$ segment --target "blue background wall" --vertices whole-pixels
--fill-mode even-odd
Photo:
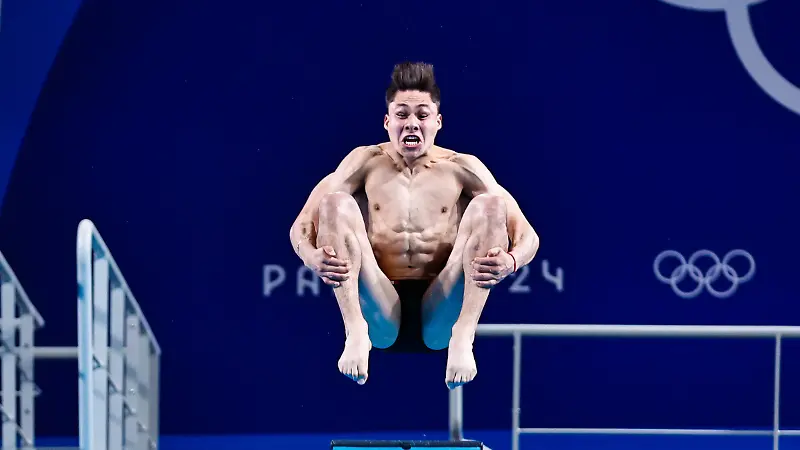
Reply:
[[[800,117],[764,92],[744,68],[731,44],[723,13],[682,9],[657,0],[576,0],[490,3],[474,1],[344,2],[163,1],[103,2],[5,0],[0,33],[0,186],[6,186],[0,219],[0,247],[48,322],[38,338],[44,346],[76,343],[74,241],[78,220],[91,217],[112,249],[164,348],[161,429],[164,434],[323,432],[386,430],[442,430],[446,425],[445,355],[372,355],[369,384],[359,387],[336,372],[343,339],[341,320],[330,291],[302,283],[286,232],[310,190],[353,147],[382,141],[383,95],[393,63],[407,59],[433,62],[443,91],[444,126],[438,144],[479,156],[514,195],[542,237],[542,249],[529,270],[493,291],[483,322],[800,325],[797,274]],[[525,343],[523,426],[771,427],[772,349],[771,342],[653,341],[541,339]],[[738,248],[753,254],[757,274],[729,297],[679,297],[653,274],[653,259],[664,249],[689,254],[703,248],[721,255]],[[484,338],[475,344],[480,375],[466,390],[467,427],[486,429],[510,427],[510,340]],[[786,79],[799,85],[800,5],[792,0],[770,0],[751,7],[753,29],[767,58]],[[36,373],[46,394],[40,400],[39,431],[46,434],[73,435],[78,427],[73,363],[43,362]],[[800,428],[800,346],[785,344],[783,424]],[[543,262],[563,272],[563,290],[543,276]],[[748,269],[742,259],[732,262],[741,275]]]

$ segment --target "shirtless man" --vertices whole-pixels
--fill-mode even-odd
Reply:
[[[448,349],[445,382],[450,389],[473,380],[477,373],[472,346],[479,318],[492,286],[531,261],[539,248],[539,238],[512,196],[498,184],[491,173],[476,157],[436,146],[433,141],[441,128],[440,95],[431,64],[405,63],[395,66],[386,96],[388,112],[383,119],[390,142],[353,149],[332,173],[323,178],[312,191],[290,231],[292,247],[303,262],[332,287],[343,318],[346,340],[338,365],[340,372],[363,385],[367,380],[369,353],[373,346],[383,349],[393,346],[407,323],[417,320],[416,338],[430,350]]]

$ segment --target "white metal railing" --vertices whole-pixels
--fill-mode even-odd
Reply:
[[[79,328],[79,402],[80,450],[120,450],[124,449],[149,450],[158,448],[159,374],[161,349],[146,319],[106,244],[91,221],[83,220],[78,226],[77,247]]]
[[[800,436],[800,430],[791,430],[781,429],[779,425],[780,399],[781,349],[782,338],[800,338],[800,327],[792,326],[698,326],[676,325],[557,325],[514,324],[480,324],[477,330],[478,336],[513,336],[512,415],[512,450],[519,450],[520,434],[650,434],[673,435],[709,435],[772,436],[774,450],[778,450],[780,436]],[[522,336],[617,337],[642,338],[652,337],[675,338],[734,338],[738,339],[771,338],[775,340],[774,386],[773,409],[773,430],[663,429],[599,428],[520,428],[520,409]],[[463,387],[450,391],[449,423],[451,439],[458,440],[463,439]]]
[[[44,325],[44,320],[32,303],[5,258],[0,254],[0,382],[0,413],[3,449],[35,447],[35,398],[41,393],[34,381],[34,359],[79,359],[79,384],[80,450],[156,449],[158,444],[159,374],[161,350],[147,322],[111,254],[92,223],[85,219],[79,225],[77,242],[79,346],[75,347],[38,347],[34,345],[34,331]]]
[[[2,390],[0,406],[0,416],[2,420],[2,449],[16,448],[19,442],[24,446],[32,446],[35,440],[35,398],[40,392],[34,381],[34,336],[35,330],[44,326],[44,320],[28,297],[19,281],[4,256],[0,253],[0,333],[2,333],[2,345],[0,349]]]

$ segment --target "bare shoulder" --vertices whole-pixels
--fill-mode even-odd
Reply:
[[[382,149],[377,145],[369,145],[365,146],[359,146],[350,151],[348,155],[343,159],[363,164],[370,160],[383,154]]]
[[[369,146],[360,146],[353,149],[342,159],[337,168],[337,172],[342,172],[352,174],[366,169],[371,161],[383,154],[382,150],[377,145],[371,145]]]
[[[436,148],[440,158],[450,162],[457,176],[466,190],[473,196],[483,193],[494,191],[497,184],[493,176],[486,166],[479,158],[472,154],[464,153],[442,148]]]
[[[474,155],[439,147],[435,147],[438,155],[437,159],[445,159],[448,161],[452,162],[460,168],[471,172],[482,171],[486,171],[488,170],[483,162],[479,158]]]

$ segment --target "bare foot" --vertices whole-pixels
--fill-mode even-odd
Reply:
[[[477,368],[472,349],[472,339],[458,339],[454,336],[450,341],[448,349],[448,355],[446,371],[446,383],[449,389],[453,389],[456,387],[461,386],[473,380],[477,374]]]
[[[368,333],[366,332],[350,333],[346,339],[344,350],[338,362],[339,371],[344,375],[362,385],[366,383],[368,375],[368,362],[369,352],[372,346]]]

